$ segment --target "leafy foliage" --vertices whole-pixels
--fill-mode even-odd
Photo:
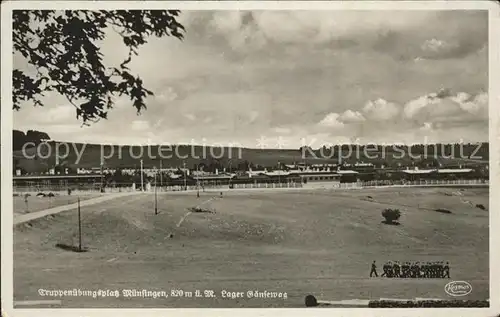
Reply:
[[[400,209],[392,209],[388,208],[383,210],[382,215],[386,220],[387,223],[392,223],[396,221],[400,218],[401,214],[402,213],[398,210]]]
[[[153,35],[157,37],[172,36],[183,40],[184,28],[177,20],[180,10],[140,10],[88,11],[71,10],[63,11],[41,10],[15,10],[13,14],[13,39],[14,51],[19,53],[37,70],[34,77],[19,69],[13,69],[13,109],[19,110],[23,101],[32,101],[35,106],[43,106],[42,98],[45,92],[56,92],[65,97],[76,109],[76,116],[85,124],[107,118],[108,110],[112,109],[115,102],[114,97],[124,95],[129,96],[134,108],[139,112],[146,108],[145,98],[154,93],[144,87],[142,78],[131,73],[128,67],[133,55],[138,55],[138,48],[147,42],[147,38]],[[129,49],[128,58],[121,63],[119,67],[106,67],[103,63],[103,55],[97,43],[105,38],[105,31],[109,26],[122,37],[124,45]]]
[[[45,140],[51,140],[47,133],[35,130],[29,130],[25,133],[22,131],[17,130],[13,130],[13,150],[16,151],[21,150],[26,143],[31,142],[30,146],[35,146],[39,144]]]

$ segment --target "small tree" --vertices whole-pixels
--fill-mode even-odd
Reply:
[[[388,208],[383,210],[382,215],[385,219],[385,223],[392,224],[399,223],[396,221],[400,219],[401,213],[399,209],[392,209]]]

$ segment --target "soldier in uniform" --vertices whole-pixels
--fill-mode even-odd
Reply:
[[[371,267],[370,276],[371,278],[374,273],[375,277],[378,277],[378,274],[376,270],[377,266],[376,268],[376,261],[373,261],[371,265]]]
[[[434,263],[432,262],[427,262],[427,273],[426,277],[428,278],[432,278],[432,277],[434,273]]]
[[[423,269],[423,277],[425,278],[429,278],[430,274],[430,262],[425,262],[427,263],[424,263],[422,267]]]
[[[436,271],[436,275],[435,278],[442,278],[443,276],[443,262],[439,261],[438,263],[437,261],[436,269],[437,267]]]
[[[406,263],[403,263],[402,268],[402,276],[403,278],[407,278],[408,277],[408,273],[409,269],[408,262],[404,262]]]
[[[387,269],[388,271],[387,276],[388,278],[392,278],[394,276],[393,271],[393,265],[391,261],[389,261],[387,265]]]
[[[389,274],[389,266],[390,266],[388,262],[386,262],[383,266],[383,272],[381,276],[382,277],[390,277],[388,276]]]
[[[444,269],[443,279],[444,278],[450,278],[450,271],[449,262],[446,262],[446,263],[443,269]]]
[[[414,262],[411,266],[411,278],[417,278],[417,272],[418,274],[419,267],[418,267],[416,262]]]
[[[398,261],[396,261],[393,266],[393,275],[394,277],[398,277],[399,279],[400,275],[400,266]]]

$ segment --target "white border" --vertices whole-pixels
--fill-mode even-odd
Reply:
[[[289,316],[330,316],[334,315],[367,316],[427,316],[438,315],[461,316],[497,316],[500,312],[500,215],[500,202],[494,199],[500,185],[500,176],[499,172],[500,158],[499,144],[500,140],[500,120],[498,104],[500,100],[499,86],[500,56],[500,9],[495,1],[349,1],[345,2],[297,1],[186,1],[182,2],[172,1],[87,1],[6,1],[1,4],[1,22],[2,26],[1,53],[2,76],[1,81],[2,104],[1,111],[1,154],[2,174],[1,226],[2,231],[1,248],[1,288],[2,314],[6,316],[27,316],[43,314],[53,316],[104,316],[112,312],[129,316],[143,315],[158,316],[167,314],[171,316],[242,316],[272,316],[276,314],[285,314]],[[253,309],[238,308],[234,309],[64,309],[13,309],[13,215],[11,211],[13,207],[12,194],[12,145],[12,80],[11,76],[12,62],[12,22],[11,11],[17,9],[161,9],[172,8],[186,10],[346,10],[489,10],[489,92],[490,192],[490,308],[448,309],[444,308],[402,309],[337,308]]]

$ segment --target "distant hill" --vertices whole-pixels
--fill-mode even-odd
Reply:
[[[368,148],[360,147],[358,151],[351,150],[352,154],[348,157],[349,147],[345,145],[334,149],[332,156],[332,150],[326,148],[313,150],[295,149],[260,149],[238,148],[220,148],[185,145],[171,146],[102,146],[98,144],[65,143],[53,141],[49,141],[36,147],[29,147],[24,154],[20,150],[14,151],[14,166],[30,173],[45,171],[56,165],[56,149],[59,148],[63,157],[69,149],[67,156],[59,161],[60,165],[72,168],[80,167],[85,168],[100,167],[101,155],[105,157],[104,166],[112,168],[139,168],[141,157],[145,168],[159,167],[161,159],[163,167],[180,167],[185,163],[187,168],[193,168],[198,164],[209,166],[211,170],[218,168],[229,167],[241,169],[277,166],[278,162],[282,164],[304,163],[313,164],[339,163],[339,152],[343,155],[342,162],[353,163],[362,161],[372,163],[378,166],[383,165],[390,167],[415,165],[424,167],[441,165],[446,166],[470,165],[474,164],[483,165],[488,163],[489,155],[489,143],[463,145],[461,152],[458,144],[432,146],[427,147],[427,159],[413,159],[408,156],[410,150],[413,156],[424,153],[424,145],[389,147],[375,149],[373,145]],[[481,157],[481,159],[469,158],[473,154]],[[451,158],[452,148],[456,154]],[[303,152],[308,154],[304,159]]]

